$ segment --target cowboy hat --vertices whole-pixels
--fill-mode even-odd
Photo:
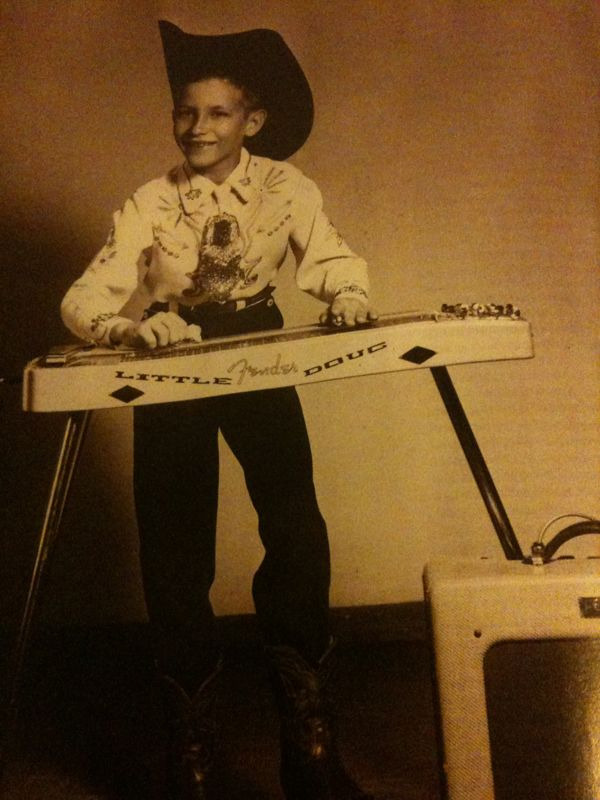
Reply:
[[[237,33],[211,36],[186,33],[170,22],[160,19],[159,25],[169,83],[175,103],[180,90],[188,83],[210,77],[224,77],[259,97],[260,107],[267,111],[267,119],[262,129],[244,143],[251,153],[279,160],[286,159],[300,148],[308,138],[313,122],[313,105],[311,89],[299,64],[279,33],[268,29],[255,29]]]

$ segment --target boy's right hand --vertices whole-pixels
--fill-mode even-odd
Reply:
[[[133,322],[129,323],[119,322],[110,330],[110,340],[113,345],[123,345],[137,349],[152,349],[174,344],[186,340],[201,341],[201,334],[199,325],[190,325],[175,312],[159,312],[137,324]]]

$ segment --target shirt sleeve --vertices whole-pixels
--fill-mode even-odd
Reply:
[[[110,344],[110,332],[113,326],[123,320],[130,321],[119,313],[138,285],[138,264],[142,251],[153,243],[152,225],[145,220],[140,208],[140,197],[136,192],[113,217],[113,224],[105,244],[81,276],[68,290],[61,304],[61,315],[64,323],[73,333],[81,338],[105,345]]]
[[[323,211],[323,203],[321,194],[315,183],[302,175],[293,202],[293,217],[295,221],[290,238],[291,246],[297,261],[296,282],[301,289],[326,302],[331,303],[335,297],[348,296],[367,298],[369,289],[367,262],[352,251]]]

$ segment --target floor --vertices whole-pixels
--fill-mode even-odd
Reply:
[[[35,638],[28,655],[18,728],[6,752],[2,797],[8,800],[156,800],[164,797],[162,769],[163,742],[159,698],[145,629],[121,627],[64,631]],[[439,800],[435,731],[429,653],[424,641],[343,644],[340,648],[340,745],[347,765],[354,777],[380,800]],[[259,646],[253,642],[228,646],[225,685],[221,700],[221,742],[219,762],[223,800],[275,800],[282,798],[277,779],[277,726]]]

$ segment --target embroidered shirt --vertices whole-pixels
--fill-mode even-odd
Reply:
[[[224,183],[217,185],[183,165],[139,188],[113,217],[114,223],[104,247],[65,295],[60,309],[66,326],[81,338],[109,344],[111,327],[126,317],[122,307],[135,295],[144,308],[157,301],[191,305],[253,296],[274,280],[290,246],[296,260],[296,282],[300,288],[326,303],[341,295],[366,296],[368,290],[367,263],[352,252],[322,210],[322,197],[316,185],[291,164],[253,156],[243,149],[240,162]]]

